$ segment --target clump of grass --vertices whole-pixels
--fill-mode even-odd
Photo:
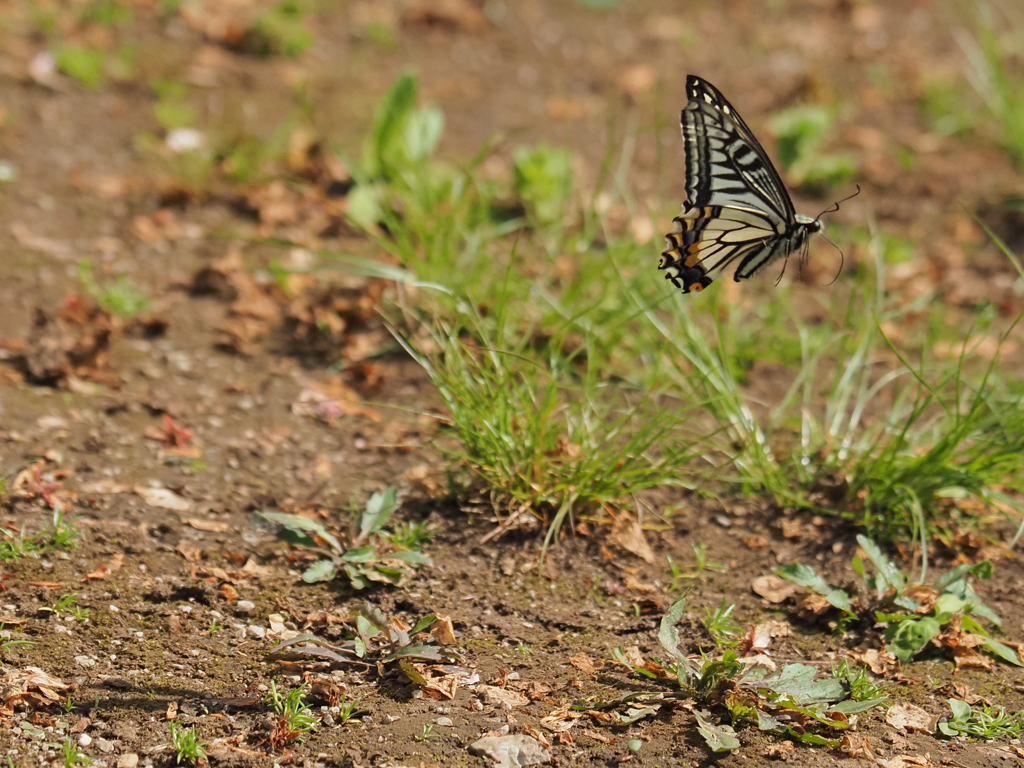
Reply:
[[[167,723],[170,731],[172,748],[175,752],[175,765],[187,764],[195,766],[207,763],[207,754],[206,750],[207,744],[201,741],[197,729],[193,727],[187,727],[175,721]]]
[[[743,626],[736,624],[732,617],[736,606],[723,598],[721,605],[713,609],[704,607],[705,614],[702,623],[708,633],[717,645],[721,647],[732,647],[738,645],[745,630]]]
[[[952,712],[952,717],[939,723],[938,727],[941,733],[950,737],[966,737],[970,739],[978,739],[991,740],[1003,738],[1019,738],[1024,728],[1024,712],[1010,712],[1003,707],[985,705],[975,708],[963,700],[949,698],[948,702]]]
[[[1024,168],[1024,80],[1021,76],[1020,63],[1024,50],[1024,15],[1017,6],[1006,3],[999,6],[999,11],[984,5],[979,6],[980,20],[975,37],[963,30],[959,30],[958,39],[969,60],[967,76],[998,123],[1001,143],[1018,167]]]
[[[447,450],[450,458],[460,463],[496,502],[523,505],[549,522],[544,548],[550,544],[566,517],[575,510],[615,501],[656,485],[682,485],[678,469],[692,456],[693,440],[688,434],[687,409],[650,393],[634,396],[607,385],[592,366],[580,364],[586,352],[585,344],[565,352],[558,338],[538,352],[527,333],[515,339],[506,334],[504,310],[499,310],[496,332],[490,332],[478,316],[467,317],[463,325],[476,330],[476,341],[461,338],[453,329],[439,325],[433,337],[438,353],[422,354],[405,341],[406,348],[423,367],[443,397],[461,446]]]
[[[886,300],[880,243],[873,239],[874,271],[862,264],[846,307],[825,328],[810,326],[791,311],[791,321],[766,330],[767,336],[792,334],[801,342],[800,363],[786,396],[767,412],[749,399],[742,388],[736,358],[735,326],[748,319],[739,311],[721,308],[713,294],[703,322],[698,322],[690,305],[681,299],[662,312],[644,310],[652,327],[673,348],[675,364],[664,368],[687,395],[700,402],[724,439],[709,448],[738,471],[728,478],[745,490],[762,489],[784,504],[815,507],[814,493],[824,486],[839,489],[844,499],[840,510],[883,538],[909,534],[926,545],[930,520],[956,513],[956,505],[972,500],[1022,511],[1011,493],[1024,487],[1024,401],[1007,385],[998,356],[980,370],[974,362],[972,332],[963,335],[958,357],[930,360],[930,337],[912,357],[897,347],[882,328],[887,322],[898,323],[914,307],[894,308]],[[887,357],[892,361],[886,368],[876,362]],[[1004,342],[1016,323],[997,340]],[[835,505],[825,505],[821,510],[834,513]]]

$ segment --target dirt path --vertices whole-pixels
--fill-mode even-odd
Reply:
[[[882,227],[917,243],[917,259],[896,276],[908,296],[938,288],[954,308],[990,299],[1009,315],[1019,306],[1010,269],[981,239],[959,203],[983,207],[1020,185],[1020,177],[990,139],[935,137],[917,106],[932,78],[953,77],[960,58],[952,32],[964,19],[944,2],[761,3],[624,3],[607,11],[572,2],[395,3],[327,3],[315,17],[315,47],[297,57],[247,55],[222,44],[215,7],[134,2],[132,21],[114,25],[75,23],[81,3],[8,1],[0,31],[0,158],[16,170],[17,180],[0,186],[0,341],[0,419],[0,526],[43,531],[58,504],[81,535],[76,545],[4,560],[0,585],[0,623],[20,644],[0,656],[8,672],[32,666],[72,686],[73,712],[19,710],[0,735],[0,751],[19,767],[62,760],[65,737],[98,766],[172,766],[168,721],[196,726],[215,765],[452,766],[483,763],[467,747],[488,731],[543,735],[557,765],[711,765],[690,707],[670,706],[629,726],[612,726],[588,714],[560,731],[544,719],[567,703],[649,687],[610,660],[617,645],[658,655],[658,622],[675,595],[666,557],[692,565],[692,543],[704,542],[713,568],[675,586],[692,589],[682,636],[691,649],[713,646],[698,619],[726,597],[744,626],[793,616],[753,594],[750,583],[779,563],[814,562],[839,580],[851,580],[852,530],[804,518],[795,537],[792,518],[751,500],[716,505],[694,496],[651,499],[680,509],[651,539],[651,563],[610,545],[599,527],[564,540],[541,577],[536,529],[486,539],[498,521],[484,502],[462,509],[444,497],[446,478],[430,413],[439,400],[421,369],[397,350],[374,312],[355,308],[339,345],[369,362],[340,375],[325,370],[332,361],[296,337],[297,313],[250,273],[287,253],[248,239],[279,237],[378,258],[380,252],[327,204],[266,180],[234,188],[211,176],[192,188],[168,180],[165,154],[148,152],[143,134],[160,135],[151,83],[165,77],[188,83],[187,103],[211,137],[246,131],[266,139],[303,101],[320,138],[355,155],[381,93],[405,66],[419,70],[422,100],[443,107],[447,127],[440,154],[465,160],[497,131],[513,137],[482,170],[507,174],[512,145],[542,140],[571,147],[580,190],[594,188],[608,146],[619,147],[627,126],[641,129],[628,182],[637,198],[657,210],[683,195],[676,118],[690,70],[715,81],[762,131],[763,116],[800,100],[842,103],[833,145],[857,153],[865,192],[835,219],[852,227],[871,210]],[[349,612],[367,601],[410,626],[427,613],[452,617],[466,674],[452,698],[426,695],[397,671],[344,665],[315,672],[368,711],[345,723],[336,704],[313,709],[322,722],[303,743],[270,744],[276,720],[261,700],[271,683],[294,689],[309,664],[267,656],[284,630],[308,629],[334,641],[350,638]],[[375,586],[362,592],[299,580],[308,561],[253,524],[253,511],[273,509],[311,513],[344,528],[349,509],[390,486],[398,490],[403,516],[435,532],[425,548],[433,560],[400,588]],[[882,707],[862,715],[858,728],[889,765],[998,766],[1019,761],[1020,749],[1003,741],[964,744],[889,728]],[[79,263],[86,258],[102,283],[126,274],[152,302],[140,325],[83,315],[68,294],[83,294]],[[131,76],[107,77],[95,91],[48,68],[40,52],[75,43],[135,51]],[[937,657],[908,666],[886,694],[945,717],[948,707],[936,689],[954,679],[951,664]],[[828,665],[856,644],[794,621],[792,634],[771,647],[776,660]],[[1001,613],[1009,636],[1024,634],[1024,571],[1009,558],[979,591]],[[1019,670],[998,667],[956,675],[974,692],[1014,711],[1024,707]],[[87,346],[83,367],[30,377],[14,359],[26,350],[44,370],[43,340],[65,353],[76,341]],[[760,766],[787,755],[750,728],[722,765]],[[860,760],[837,749],[798,746],[789,764],[815,766]],[[381,297],[377,281],[337,280],[331,297]],[[45,10],[57,20],[51,33],[39,19]],[[46,611],[72,592],[74,603]]]

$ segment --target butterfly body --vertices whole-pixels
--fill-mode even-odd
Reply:
[[[740,116],[716,88],[704,80],[691,74],[687,79],[688,104],[680,116],[686,154],[686,202],[667,237],[660,267],[671,281],[685,293],[703,291],[728,265],[739,262],[733,277],[737,281],[747,279],[780,258],[787,258],[804,247],[811,235],[824,231],[821,220],[796,213],[783,183],[763,148]]]

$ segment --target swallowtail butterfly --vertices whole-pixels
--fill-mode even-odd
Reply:
[[[696,75],[687,76],[688,103],[680,116],[686,156],[686,202],[674,222],[674,230],[668,234],[660,268],[685,293],[702,291],[732,263],[738,261],[734,280],[746,280],[780,257],[785,258],[804,247],[811,235],[825,230],[821,220],[796,213],[788,192],[762,146],[737,112],[715,87]]]

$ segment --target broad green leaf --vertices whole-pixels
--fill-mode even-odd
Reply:
[[[399,660],[399,665],[404,674],[415,684],[422,687],[427,686],[427,681],[419,671],[415,668],[413,660],[408,658],[403,658]]]
[[[328,532],[324,525],[318,521],[297,515],[274,512],[257,512],[257,516],[269,521],[280,525],[292,531],[303,533],[312,533],[328,542],[336,551],[341,551],[342,547],[338,539]]]
[[[628,725],[634,723],[643,718],[655,715],[660,710],[660,705],[656,706],[650,706],[641,708],[631,707],[624,713],[614,712],[610,713],[617,725]]]
[[[368,501],[365,509],[360,518],[360,537],[365,540],[367,536],[380,530],[398,507],[396,492],[394,488],[389,487],[383,492],[374,493]]]
[[[437,616],[434,614],[429,614],[420,619],[410,631],[409,634],[413,636],[422,631],[423,631],[432,625],[437,621]]]
[[[888,559],[874,541],[860,534],[856,537],[859,544],[875,567],[886,584],[877,583],[878,598],[881,599],[890,586],[899,594],[904,590],[907,584],[906,578],[893,562]]]
[[[406,124],[417,104],[417,78],[412,72],[407,70],[399,75],[377,106],[372,128],[363,151],[362,171],[371,179],[375,179],[385,174],[389,160],[393,160],[402,140]]]
[[[838,712],[847,715],[857,714],[873,708],[885,702],[887,697],[883,696],[862,701],[845,700],[829,708],[828,712]]]
[[[681,656],[678,649],[679,639],[678,630],[674,627],[681,619],[685,611],[686,594],[671,605],[660,623],[658,638],[660,643],[666,651],[674,657]]]
[[[780,721],[763,711],[758,710],[758,729],[762,731],[773,732],[780,732],[785,729],[785,725]]]
[[[348,563],[363,563],[370,562],[377,559],[376,551],[372,545],[367,545],[348,550],[340,558]]]
[[[819,669],[809,665],[795,663],[789,664],[775,674],[752,683],[757,689],[768,689],[781,696],[789,697],[797,705],[802,707],[810,704],[826,702],[837,702],[846,698],[846,691],[841,681],[831,676],[814,681]]]
[[[302,576],[302,580],[307,583],[316,583],[330,581],[336,577],[337,569],[334,559],[325,559],[319,561],[305,570]]]
[[[984,645],[996,656],[1016,666],[1022,666],[1021,660],[1017,651],[1010,647],[990,637],[986,637]]]
[[[698,730],[712,752],[717,753],[729,752],[739,747],[740,743],[733,728],[729,725],[715,724],[709,711],[697,711],[695,715],[698,725]]]
[[[901,662],[907,663],[935,637],[941,633],[941,627],[937,620],[930,616],[923,616],[916,619],[908,619],[892,625],[886,630],[887,650],[895,655]]]
[[[364,230],[368,230],[375,226],[383,217],[383,207],[381,202],[382,190],[377,184],[358,184],[351,189],[346,197],[345,215],[355,224]]]
[[[802,564],[792,564],[783,566],[778,566],[772,569],[776,574],[806,588],[810,589],[823,597],[833,606],[848,613],[852,613],[852,606],[849,597],[845,591],[835,588],[827,583],[812,567]]]
[[[428,158],[433,154],[444,131],[444,114],[438,107],[424,107],[413,112],[407,122],[405,132],[405,150],[407,158],[412,161],[418,161]]]
[[[370,583],[365,574],[359,567],[349,564],[344,564],[344,570],[350,581],[352,588],[358,591],[367,588]]]
[[[432,559],[421,552],[413,550],[403,550],[389,553],[383,557],[386,559],[394,559],[412,565],[417,565],[432,564]]]
[[[970,719],[972,712],[972,707],[966,702],[958,699],[950,698],[947,701],[952,711],[954,720],[961,721],[965,721]]]

